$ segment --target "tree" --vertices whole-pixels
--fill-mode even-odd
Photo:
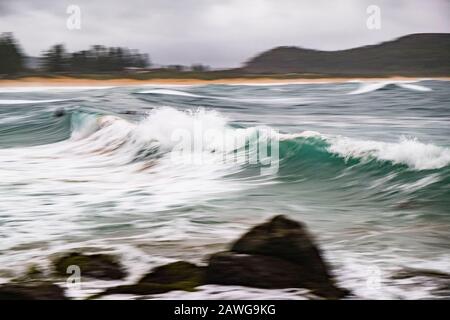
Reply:
[[[149,59],[147,54],[141,54],[136,50],[130,50],[126,48],[116,47],[107,47],[99,45],[95,45],[86,51],[73,52],[68,59],[69,65],[69,70],[73,72],[111,72],[122,71],[128,67],[138,67],[143,68],[149,66]]]
[[[22,71],[24,68],[24,58],[22,53],[16,41],[13,37],[12,33],[2,33],[0,36],[0,74],[13,74]]]
[[[191,66],[191,70],[195,72],[205,72],[209,70],[210,69],[209,66],[204,65],[200,64],[194,64]]]
[[[57,44],[52,46],[48,51],[44,53],[43,58],[43,66],[46,71],[51,72],[63,72],[68,70],[68,57],[67,53],[63,44]]]

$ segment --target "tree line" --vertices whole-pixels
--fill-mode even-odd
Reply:
[[[148,54],[142,54],[137,50],[132,50],[122,47],[108,47],[100,45],[94,45],[90,49],[69,53],[63,44],[57,44],[52,46],[49,50],[45,51],[40,58],[40,70],[51,73],[64,72],[84,73],[87,72],[113,72],[122,71],[127,68],[144,68],[150,65]],[[19,45],[11,33],[4,33],[0,35],[0,74],[13,74],[26,71],[26,67],[25,63],[26,57],[21,50]]]
[[[127,48],[117,47],[107,47],[99,45],[94,45],[88,50],[79,51],[71,53],[67,52],[63,44],[56,44],[43,54],[42,65],[44,69],[49,72],[102,72],[121,71],[130,67],[143,68],[149,66],[149,58],[147,54],[141,54],[136,50],[131,50]]]
[[[0,36],[0,74],[14,74],[24,70],[24,56],[19,47],[12,34],[10,33],[2,33]]]

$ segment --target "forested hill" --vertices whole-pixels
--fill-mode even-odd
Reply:
[[[382,75],[425,76],[450,76],[450,33],[425,33],[423,34],[413,34],[399,38],[395,40],[346,50],[332,51],[323,51],[307,49],[296,47],[278,47],[260,54],[247,62],[243,68],[246,73],[259,74],[286,74],[291,73],[354,76]]]

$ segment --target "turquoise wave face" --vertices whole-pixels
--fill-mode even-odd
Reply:
[[[298,138],[281,142],[280,147],[281,162],[278,176],[281,183],[300,184],[304,187],[310,184],[322,184],[325,189],[347,191],[354,195],[352,200],[365,199],[369,204],[383,201],[399,208],[406,207],[425,207],[431,209],[436,213],[447,214],[448,201],[450,194],[449,188],[450,182],[450,168],[447,157],[448,150],[443,148],[440,157],[445,158],[438,168],[430,167],[426,169],[419,170],[413,166],[408,166],[408,162],[397,162],[377,157],[376,152],[360,157],[351,154],[345,155],[332,152],[333,148],[332,143],[322,138]],[[414,158],[418,153],[413,153]],[[419,144],[419,148],[424,146]]]
[[[42,244],[53,246],[93,243],[99,246],[115,246],[109,239],[121,239],[120,245],[134,247],[137,239],[153,242],[158,253],[159,240],[180,243],[172,257],[190,250],[182,246],[193,241],[193,257],[210,244],[228,243],[231,235],[236,235],[267,216],[278,213],[287,214],[308,224],[342,270],[337,270],[344,280],[355,277],[353,264],[378,264],[382,255],[385,270],[430,259],[432,266],[448,265],[448,241],[450,193],[450,99],[448,82],[423,81],[415,84],[320,84],[253,86],[128,87],[124,88],[42,89],[0,90],[0,219],[3,255],[0,260],[14,269],[24,256],[13,248],[39,245],[31,256],[39,258],[38,250]],[[246,145],[221,145],[217,142],[249,137],[262,127],[269,128],[279,146],[278,171],[269,175],[261,175],[262,164],[243,161],[224,161],[219,156],[245,150]],[[184,162],[182,157],[173,157],[173,134],[180,128],[195,141],[195,126],[218,132],[189,155],[200,155],[209,162],[199,164]]]

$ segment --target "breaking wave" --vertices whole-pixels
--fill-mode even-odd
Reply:
[[[195,140],[191,143],[201,145],[201,152],[215,152],[219,151],[232,152],[245,146],[249,139],[256,134],[260,136],[266,134],[282,143],[308,144],[314,146],[316,150],[326,150],[330,157],[339,157],[346,161],[353,158],[363,162],[375,161],[387,162],[393,165],[403,165],[412,170],[430,170],[444,168],[450,164],[450,149],[419,141],[415,138],[400,137],[398,142],[387,142],[364,140],[347,137],[326,135],[312,131],[305,131],[294,134],[284,134],[267,127],[235,128],[229,125],[227,119],[217,112],[200,109],[193,111],[182,111],[169,107],[154,109],[143,119],[137,122],[130,122],[120,117],[109,115],[90,115],[79,113],[73,114],[72,125],[72,140],[84,139],[88,149],[104,148],[109,150],[128,149],[132,144],[136,152],[141,152],[147,148],[168,152],[178,144],[177,136],[184,135],[190,136]]]
[[[0,105],[15,105],[34,104],[53,103],[58,102],[69,101],[72,99],[51,99],[49,100],[0,100]]]
[[[362,82],[359,87],[355,90],[348,93],[349,94],[362,94],[372,92],[379,90],[399,87],[405,89],[422,92],[432,91],[432,89],[427,87],[409,82],[397,81],[384,81],[380,82],[374,82],[376,83],[368,82]]]

